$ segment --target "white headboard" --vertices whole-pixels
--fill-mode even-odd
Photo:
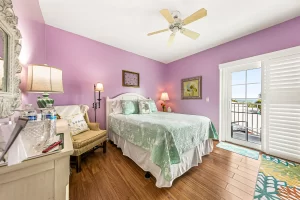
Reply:
[[[106,97],[106,129],[108,129],[108,117],[111,112],[112,114],[112,110],[111,105],[113,101],[118,100],[146,100],[147,98],[139,94],[135,93],[126,93],[119,95],[111,99],[108,97]]]

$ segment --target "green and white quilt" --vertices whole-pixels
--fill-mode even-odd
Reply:
[[[170,165],[180,163],[180,156],[187,151],[197,146],[204,141],[208,139],[218,139],[218,134],[216,131],[214,126],[209,118],[201,116],[158,112],[150,114],[134,114],[130,115],[114,114],[109,116],[109,130],[119,135],[126,140],[142,148],[151,152],[151,161],[160,167],[164,175],[165,180],[169,181],[173,179],[170,172]]]

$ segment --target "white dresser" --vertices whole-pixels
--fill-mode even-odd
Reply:
[[[62,120],[57,120],[57,133],[64,133],[64,148],[61,152],[54,154],[30,160],[21,163],[16,165],[0,167],[0,200],[69,200],[69,185],[70,163],[70,156],[73,152],[73,146],[66,121]]]

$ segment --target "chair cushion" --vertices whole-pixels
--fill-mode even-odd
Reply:
[[[62,118],[65,119],[68,121],[68,125],[70,129],[70,133],[74,136],[85,131],[86,131],[90,130],[83,116],[84,115],[80,113],[80,114],[75,115]]]
[[[73,146],[76,150],[77,149],[81,148],[91,143],[104,137],[106,137],[107,133],[106,130],[102,130],[98,131],[89,130],[89,131],[84,132],[77,135],[73,136]]]

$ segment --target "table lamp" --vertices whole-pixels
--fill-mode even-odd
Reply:
[[[165,101],[169,100],[169,98],[168,93],[164,92],[163,92],[160,99],[164,102],[162,103],[161,104],[163,111],[164,112],[166,112],[165,105],[166,107]]]
[[[46,65],[30,65],[28,68],[27,92],[38,93],[43,93],[42,98],[38,97],[37,103],[40,109],[41,108],[45,108],[47,104],[54,104],[54,100],[50,98],[49,97],[49,93],[62,93],[64,92],[63,87],[62,74],[62,70],[61,70],[57,68]]]
[[[96,121],[96,112],[97,108],[100,108],[101,94],[101,92],[104,92],[104,88],[102,83],[98,82],[97,84],[94,84],[94,101],[93,106],[95,113],[95,123]],[[100,93],[99,94],[99,98],[97,100],[96,97],[96,92]]]

